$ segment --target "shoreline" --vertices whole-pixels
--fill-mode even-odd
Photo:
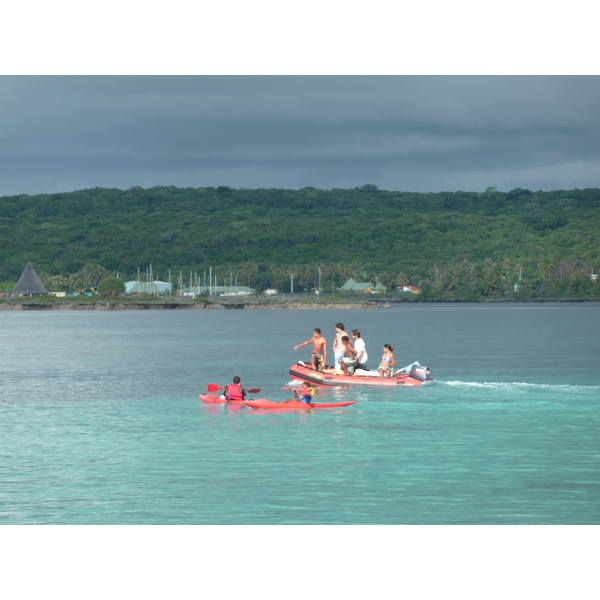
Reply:
[[[215,298],[206,302],[189,300],[179,301],[175,300],[155,301],[126,301],[115,299],[110,299],[83,301],[57,301],[47,302],[31,300],[10,300],[0,303],[0,311],[8,311],[109,310],[295,310],[336,309],[340,310],[355,309],[386,309],[394,305],[472,304],[511,304],[560,303],[564,304],[600,302],[600,298],[596,299],[551,299],[519,300],[509,299],[477,300],[423,300],[412,301],[383,298],[369,302],[317,299],[303,302],[295,299],[268,299],[254,298],[241,301],[222,300]]]
[[[190,302],[135,302],[109,301],[103,300],[101,301],[79,302],[37,302],[33,301],[19,302],[8,302],[0,303],[0,311],[36,311],[77,310],[209,310],[259,310],[264,309],[269,310],[336,309],[380,309],[379,303],[323,302],[313,302],[309,303],[293,302],[263,303],[212,303]]]

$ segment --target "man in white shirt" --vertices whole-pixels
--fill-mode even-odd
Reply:
[[[357,367],[359,365],[364,366],[368,359],[368,355],[366,350],[366,346],[364,341],[361,337],[360,331],[356,329],[352,331],[352,336],[354,340],[354,348],[357,352]]]

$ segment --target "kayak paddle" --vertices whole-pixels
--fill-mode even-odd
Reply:
[[[222,389],[222,387],[217,384],[212,383],[207,385],[207,392],[214,392],[218,391]],[[246,390],[247,393],[257,393],[261,391],[261,388],[251,388]]]

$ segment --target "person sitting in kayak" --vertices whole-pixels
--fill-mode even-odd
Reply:
[[[396,361],[393,352],[393,348],[388,344],[384,344],[383,349],[383,353],[380,364],[378,368],[379,373],[381,377],[390,377],[392,373],[392,367],[396,365]]]
[[[241,401],[245,400],[246,395],[246,391],[241,385],[239,376],[234,376],[233,383],[228,385],[223,388],[223,393],[221,397],[228,401]]]
[[[300,347],[313,343],[313,351],[311,359],[313,370],[322,371],[325,367],[327,359],[327,340],[321,335],[321,331],[319,328],[315,328],[313,332],[313,338],[294,347],[295,352]]]
[[[338,363],[345,376],[346,375],[352,375],[348,370],[347,366],[356,364],[357,351],[353,347],[349,337],[345,334],[341,339],[343,352],[338,360]]]
[[[301,401],[305,403],[311,403],[315,390],[308,383],[304,382],[299,390],[294,388],[294,395],[296,399]]]

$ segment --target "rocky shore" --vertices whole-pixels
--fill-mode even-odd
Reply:
[[[369,309],[376,309],[381,306],[376,302],[356,302],[330,301],[318,299],[305,302],[284,299],[257,301],[221,301],[218,297],[204,302],[200,302],[193,300],[139,301],[121,301],[117,299],[108,299],[88,301],[39,301],[27,299],[13,299],[0,303],[0,310],[41,310],[45,311],[54,310],[177,310],[268,309]]]
[[[166,302],[141,302],[137,303],[112,301],[80,302],[33,302],[9,302],[0,304],[0,310],[16,310],[20,311],[33,310],[42,310],[46,311],[51,310],[162,310],[185,309],[193,309],[216,308],[212,306],[205,307],[201,304]]]

